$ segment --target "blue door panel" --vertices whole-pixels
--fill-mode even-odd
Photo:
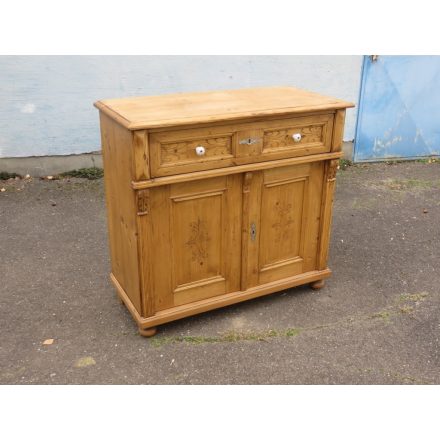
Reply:
[[[363,161],[423,157],[440,155],[440,56],[379,56],[375,62],[369,57],[364,57],[362,79],[356,135],[354,160],[358,162]]]

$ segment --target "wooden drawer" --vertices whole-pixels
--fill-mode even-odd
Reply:
[[[331,147],[331,136],[333,120],[333,115],[320,115],[320,116],[297,118],[284,121],[275,121],[269,124],[272,126],[265,128],[263,135],[263,154],[271,154],[286,151],[300,152],[306,154],[313,154],[330,151]],[[300,135],[300,141],[294,141],[294,135]]]
[[[232,165],[234,157],[234,134],[229,127],[217,127],[213,128],[180,130],[176,131],[154,133],[150,134],[150,145],[151,173],[154,177],[178,174],[224,167]],[[197,147],[201,147],[204,149],[201,155],[197,155]]]
[[[204,128],[155,132],[150,134],[151,176],[157,177],[227,167],[235,165],[329,152],[331,148],[333,123],[334,117],[332,113],[311,116],[291,118]],[[197,154],[197,147],[203,148],[201,156]],[[299,135],[300,139],[294,140],[294,135]]]
[[[334,118],[333,114],[325,114],[311,116],[267,121],[264,123],[254,124],[252,131],[245,130],[238,132],[237,159],[237,164],[280,159],[299,156],[331,152],[332,132]],[[254,144],[246,144],[246,138]]]

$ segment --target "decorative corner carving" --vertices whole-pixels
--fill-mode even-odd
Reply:
[[[339,164],[339,160],[335,159],[337,160],[330,160],[328,165],[327,178],[327,182],[331,182],[336,180],[336,175]]]
[[[149,213],[150,207],[150,198],[149,189],[143,189],[137,191],[137,215],[145,215]]]
[[[252,172],[246,172],[244,176],[243,189],[243,193],[249,193],[250,191],[250,186],[253,175]]]

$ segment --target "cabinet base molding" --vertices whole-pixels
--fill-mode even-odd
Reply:
[[[157,331],[156,326],[173,321],[215,309],[273,293],[304,284],[311,284],[313,289],[315,284],[322,283],[321,288],[324,284],[324,279],[331,275],[332,271],[328,268],[320,271],[312,271],[266,284],[250,288],[245,291],[234,292],[187,304],[160,311],[149,317],[143,317],[139,314],[126,293],[114,275],[111,273],[110,278],[116,288],[119,297],[123,302],[135,320],[139,328],[139,331],[142,336],[153,336]]]

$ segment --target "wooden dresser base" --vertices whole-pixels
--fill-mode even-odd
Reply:
[[[135,319],[141,336],[154,336],[158,325],[305,284],[319,290],[331,272],[327,267],[334,191],[341,150],[346,109],[355,106],[349,102],[289,87],[267,87],[237,90],[115,99],[94,103],[99,108],[112,276],[119,297]]]
[[[155,326],[197,314],[244,301],[305,284],[311,283],[311,288],[318,289],[324,286],[324,278],[328,278],[331,274],[331,270],[328,268],[324,270],[308,272],[292,277],[251,288],[245,291],[234,292],[199,301],[158,312],[154,315],[146,318],[141,316],[133,305],[126,293],[113,274],[110,274],[110,278],[116,288],[119,299],[124,303],[135,320],[139,328],[139,332],[142,336],[149,337],[154,336],[157,330]]]

